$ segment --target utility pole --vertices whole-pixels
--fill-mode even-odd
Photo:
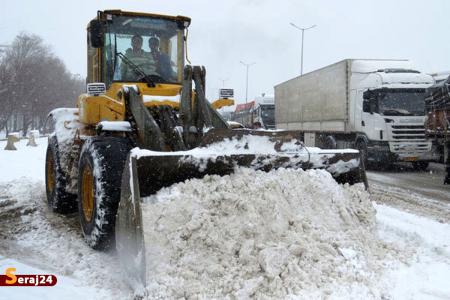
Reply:
[[[312,25],[312,26],[306,28],[302,28],[298,26],[291,22],[290,25],[294,27],[299,30],[301,30],[302,34],[301,51],[301,71],[300,75],[304,74],[303,73],[303,53],[304,37],[304,33],[305,31],[313,28],[317,26],[316,25]]]
[[[248,81],[249,67],[255,64],[255,62],[251,63],[248,63],[248,64],[242,61],[239,62],[244,65],[246,68],[246,105],[248,101]]]
[[[222,87],[225,87],[225,82],[229,80],[229,78],[223,79],[225,78],[219,78],[220,81],[222,81]]]

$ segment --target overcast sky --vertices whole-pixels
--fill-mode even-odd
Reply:
[[[237,102],[245,102],[245,77],[246,69],[240,62],[255,63],[249,70],[249,100],[263,92],[272,94],[274,85],[299,75],[300,66],[301,32],[288,24],[292,22],[301,27],[318,26],[306,32],[304,48],[304,73],[311,71],[346,58],[409,58],[419,70],[426,72],[450,71],[450,42],[449,38],[450,20],[450,0],[400,0],[376,0],[372,1],[352,0],[312,0],[308,1],[292,0],[229,0],[225,1],[147,0],[108,1],[92,0],[63,1],[49,0],[0,0],[0,44],[9,44],[17,34],[23,31],[40,35],[59,57],[64,61],[71,72],[86,76],[86,25],[96,14],[97,10],[117,9],[188,16],[192,18],[188,43],[189,58],[193,64],[205,65],[207,70],[207,92],[210,99],[215,98],[225,78],[225,87],[234,88]]]

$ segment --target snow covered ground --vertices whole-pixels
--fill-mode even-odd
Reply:
[[[385,277],[385,281],[390,282],[389,287],[393,299],[450,299],[450,225],[438,222],[401,211],[385,205],[375,205],[377,212],[378,231],[381,238],[398,246],[405,250],[403,260],[391,266]]]
[[[7,267],[16,267],[18,274],[36,273],[53,274],[58,277],[58,284],[53,287],[32,287],[26,288],[0,287],[0,298],[29,299],[133,299],[133,292],[126,284],[115,253],[105,253],[94,251],[85,245],[80,232],[77,215],[61,216],[49,212],[45,204],[44,167],[46,138],[37,139],[38,147],[26,147],[26,140],[17,143],[18,151],[4,151],[5,142],[0,142],[0,274]],[[380,202],[375,204],[376,214],[374,233],[377,250],[367,253],[381,253],[373,265],[369,264],[362,268],[351,250],[340,250],[345,261],[357,263],[341,278],[323,285],[308,282],[308,277],[304,278],[304,285],[309,288],[300,294],[305,298],[326,298],[355,299],[368,298],[399,299],[450,299],[450,285],[447,280],[450,276],[450,228],[448,216],[450,209],[441,199],[414,193],[403,187],[388,187],[380,173],[376,180],[369,176],[369,186],[373,181],[375,187],[371,199]],[[391,190],[397,199],[416,199],[408,204],[408,212],[403,211],[404,206],[398,205],[394,208],[385,204],[390,204]],[[431,202],[439,206],[440,214],[429,213],[429,218],[416,215]],[[312,187],[305,178],[304,184],[307,189]],[[258,282],[248,282],[249,288]],[[357,276],[359,268],[365,272]],[[342,278],[355,278],[347,282]],[[370,278],[374,279],[368,285],[366,281]],[[445,194],[445,189],[436,192]],[[242,191],[247,188],[243,184]],[[380,197],[382,189],[385,193]]]
[[[416,171],[409,165],[395,165],[391,170],[377,171],[367,171],[370,188],[374,201],[385,204],[419,215],[429,217],[441,222],[450,223],[450,185],[443,185],[444,175],[444,165],[431,163],[427,171]]]
[[[67,216],[53,214],[47,209],[45,201],[44,168],[47,138],[37,139],[38,147],[26,147],[26,139],[16,143],[17,151],[4,151],[5,142],[0,142],[0,273],[4,274],[6,267],[13,267],[17,269],[16,274],[52,274],[57,276],[58,284],[53,287],[34,287],[30,288],[16,287],[0,287],[0,299],[126,299],[131,297],[132,292],[123,281],[121,271],[115,253],[105,253],[94,251],[84,243],[76,214]]]

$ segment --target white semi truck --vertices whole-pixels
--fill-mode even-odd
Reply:
[[[412,162],[417,169],[425,169],[430,161],[435,159],[431,142],[426,139],[424,126],[425,110],[424,100],[426,88],[433,84],[433,78],[412,68],[409,62],[404,60],[347,59],[292,79],[275,86],[275,120],[277,129],[292,129],[304,131],[304,141],[307,146],[315,146],[323,148],[356,148],[360,151],[365,163],[380,163],[387,164],[399,161]]]
[[[275,129],[275,114],[274,95],[269,95],[263,94],[259,97],[255,97],[255,106],[252,113],[253,115],[253,119],[254,123],[259,122],[262,128],[267,129]]]

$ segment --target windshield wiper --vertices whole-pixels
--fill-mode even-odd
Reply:
[[[117,56],[121,58],[123,62],[129,66],[140,78],[140,80],[144,79],[146,83],[151,87],[155,87],[155,83],[148,74],[145,73],[142,69],[142,68],[135,64],[130,60],[123,54],[121,52],[117,52],[116,55]]]
[[[407,110],[401,109],[397,109],[389,108],[391,109],[387,109],[383,110],[383,114],[385,115],[389,115],[393,116],[398,115],[403,115],[410,116],[415,115]]]

